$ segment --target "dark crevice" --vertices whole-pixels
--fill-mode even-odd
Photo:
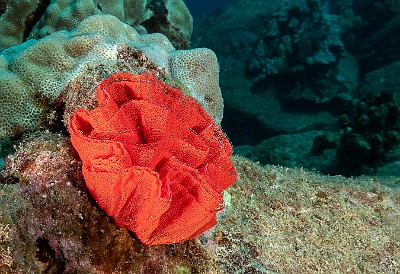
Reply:
[[[145,27],[147,31],[151,33],[158,32],[159,32],[160,28],[160,26],[166,26],[169,24],[167,19],[168,11],[163,1],[155,0],[154,1],[150,1],[150,2],[147,6],[147,8],[153,12],[153,16],[141,23],[141,25]]]
[[[63,273],[65,269],[65,265],[64,258],[57,258],[56,253],[51,246],[48,239],[44,238],[45,237],[41,237],[36,240],[37,253],[36,254],[38,261],[42,263],[42,273],[52,274],[53,273]]]
[[[241,145],[255,145],[268,138],[278,134],[270,129],[265,127],[257,118],[251,115],[245,113],[239,109],[234,108],[226,104],[224,107],[224,118],[222,121],[222,127],[228,136],[230,140],[234,146]]]
[[[0,17],[5,12],[7,4],[8,1],[0,0]]]
[[[28,38],[33,28],[40,19],[41,19],[45,12],[47,8],[50,4],[50,0],[39,0],[37,8],[32,13],[28,15],[25,21],[25,28],[23,36],[23,42],[25,42]]]

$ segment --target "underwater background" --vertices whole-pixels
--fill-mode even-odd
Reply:
[[[399,175],[399,117],[397,68],[399,59],[397,44],[399,20],[397,1],[303,1],[235,1],[220,8],[212,14],[194,23],[195,29],[192,39],[192,47],[205,46],[216,52],[221,66],[220,84],[223,94],[225,111],[223,125],[235,148],[236,153],[261,163],[314,169],[326,174],[339,174],[347,176],[366,174]],[[189,1],[188,6],[196,10],[196,1]]]
[[[0,0],[0,273],[400,273],[400,62],[400,1],[392,0],[220,0],[161,0],[109,1]],[[231,158],[237,177],[236,182],[220,193],[225,208],[217,213],[217,224],[198,237],[185,241],[152,246],[143,245],[133,230],[118,226],[88,189],[82,171],[82,161],[70,141],[69,118],[78,108],[93,109],[97,107],[96,87],[103,79],[122,71],[134,74],[153,73],[161,80],[197,100],[221,128],[231,143],[233,151]],[[184,202],[188,196],[176,196]],[[110,139],[106,132],[101,138]],[[162,36],[145,36],[157,33]]]

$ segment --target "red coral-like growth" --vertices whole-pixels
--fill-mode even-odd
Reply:
[[[203,232],[216,224],[216,212],[222,208],[222,192],[236,180],[236,172],[229,157],[232,153],[231,145],[220,128],[197,102],[193,98],[183,95],[180,89],[171,87],[158,80],[154,74],[132,75],[128,73],[119,73],[100,83],[97,89],[99,107],[91,111],[79,109],[71,116],[69,129],[72,143],[78,152],[83,163],[82,171],[88,188],[97,202],[114,221],[117,225],[132,230],[144,244],[150,245],[181,242],[198,236]]]

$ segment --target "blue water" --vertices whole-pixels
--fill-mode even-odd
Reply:
[[[218,1],[212,0],[186,0],[184,1],[191,13],[195,20],[199,18],[204,17],[211,14],[213,12],[223,8],[233,0],[222,0]]]

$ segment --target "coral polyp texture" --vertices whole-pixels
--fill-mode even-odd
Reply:
[[[88,17],[93,15],[108,14],[116,16],[118,19],[142,32],[149,33],[157,32],[165,34],[177,48],[183,49],[189,46],[193,25],[191,16],[187,8],[182,0],[131,0],[113,1],[91,0],[74,1],[70,0],[54,0],[50,1],[42,0],[37,1],[17,0],[6,1],[4,13],[0,9],[0,35],[2,38],[0,41],[0,51],[12,46],[20,44],[28,39],[38,39],[60,30],[70,30],[74,28],[83,20]]]
[[[0,138],[17,135],[28,130],[35,130],[42,126],[47,126],[53,115],[55,105],[61,105],[69,104],[68,108],[71,113],[79,107],[95,106],[97,102],[93,102],[95,87],[100,81],[119,71],[136,72],[156,72],[157,76],[183,88],[187,93],[198,101],[209,113],[217,123],[221,123],[223,103],[218,81],[218,64],[215,54],[210,50],[202,48],[187,50],[176,50],[168,39],[163,34],[140,34],[130,26],[121,22],[116,17],[109,15],[95,15],[84,20],[73,31],[58,31],[39,40],[30,40],[20,45],[6,49],[0,54],[0,100],[2,104],[0,111]],[[81,86],[88,86],[92,88],[86,89]],[[73,101],[66,102],[65,97]]]
[[[144,244],[151,245],[180,242],[196,237],[216,224],[216,212],[222,209],[222,192],[236,180],[236,173],[230,158],[232,151],[231,145],[220,128],[199,104],[192,98],[183,94],[180,89],[171,87],[158,80],[154,74],[139,74],[119,73],[100,83],[97,89],[99,107],[91,111],[80,109],[71,116],[69,129],[72,143],[78,152],[83,163],[82,172],[89,190],[97,202],[114,221],[117,225],[132,230]]]

